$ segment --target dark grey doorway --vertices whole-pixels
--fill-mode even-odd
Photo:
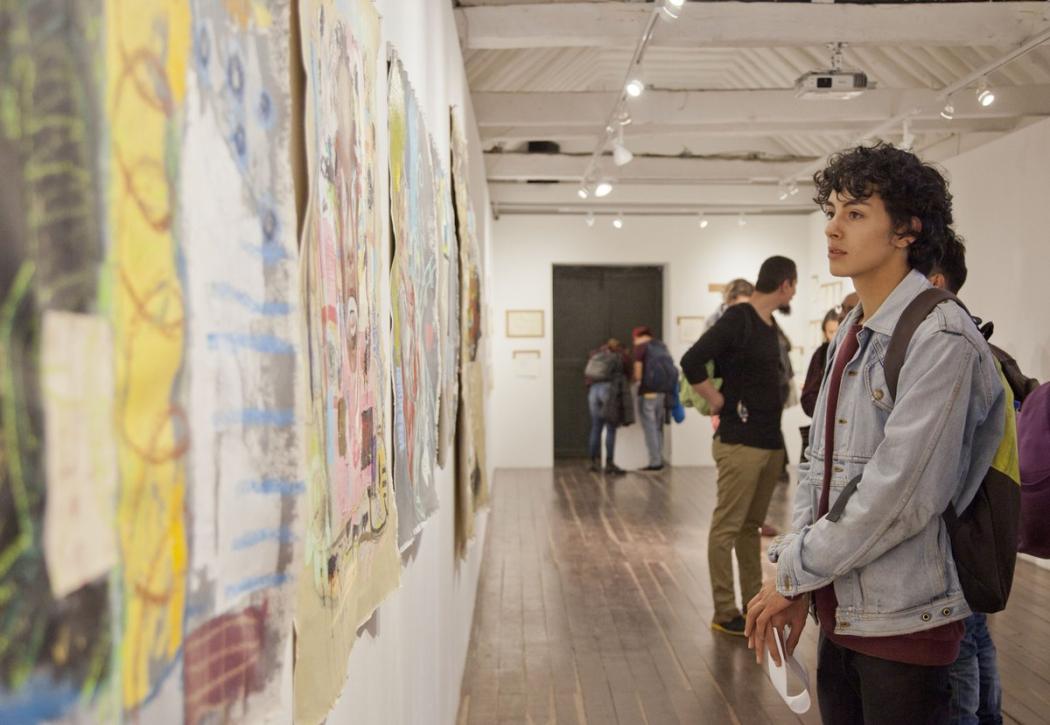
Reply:
[[[587,454],[587,438],[590,427],[583,373],[589,353],[611,337],[615,337],[630,348],[632,327],[647,324],[656,336],[662,339],[663,268],[653,266],[556,266],[553,271],[554,446],[554,458],[585,458]]]

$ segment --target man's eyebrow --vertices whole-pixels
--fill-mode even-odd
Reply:
[[[869,202],[865,200],[851,199],[843,204],[843,206],[870,206]]]

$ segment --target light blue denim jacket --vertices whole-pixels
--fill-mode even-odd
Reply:
[[[859,349],[844,369],[837,406],[830,495],[831,506],[850,480],[862,473],[858,487],[836,522],[817,516],[826,455],[824,439],[829,377],[841,339],[862,312],[857,307],[841,326],[828,351],[828,365],[816,405],[806,463],[801,466],[791,533],[775,539],[768,555],[777,565],[777,588],[785,597],[810,592],[833,582],[837,601],[835,633],[862,636],[887,636],[921,631],[969,616],[970,612],[960,586],[942,513],[951,501],[959,512],[969,504],[995,454],[1004,429],[1005,395],[990,349],[970,317],[951,301],[938,306],[915,332],[898,382],[898,401],[889,397],[882,363],[894,327],[907,304],[931,284],[918,272],[911,271],[859,331]]]

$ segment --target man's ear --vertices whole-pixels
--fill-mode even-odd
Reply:
[[[928,280],[934,287],[942,289],[947,289],[947,282],[945,276],[940,272],[932,273],[928,278]]]
[[[896,247],[903,249],[914,243],[917,237],[922,232],[922,221],[917,217],[913,216],[910,221],[906,229],[897,230],[895,234],[895,238],[893,242]]]

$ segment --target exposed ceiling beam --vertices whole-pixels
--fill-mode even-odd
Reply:
[[[584,204],[593,209],[617,209],[619,205],[684,207],[695,208],[745,208],[772,206],[779,208],[783,206],[803,207],[815,212],[816,207],[811,200],[815,192],[811,183],[799,183],[799,193],[782,202],[778,199],[778,187],[773,184],[723,184],[713,183],[702,185],[658,185],[620,181],[609,196],[599,199],[592,198]],[[490,200],[501,205],[541,206],[549,208],[557,208],[579,204],[581,200],[576,195],[577,185],[571,182],[536,184],[497,181],[488,183]]]
[[[626,130],[629,134],[647,126],[671,127],[682,126],[682,130],[700,131],[709,124],[714,132],[735,127],[737,134],[745,130],[741,125],[765,125],[773,134],[780,125],[786,133],[838,124],[870,124],[879,122],[910,108],[925,108],[914,120],[936,120],[942,103],[938,99],[941,90],[923,89],[874,89],[848,101],[799,100],[791,90],[667,91],[649,91],[629,106],[634,123]],[[479,92],[471,95],[482,136],[492,127],[534,128],[541,138],[544,130],[576,128],[597,136],[616,94],[583,92]],[[996,88],[997,102],[986,109],[979,105],[973,92],[959,91],[952,100],[958,120],[981,120],[1050,115],[1050,84]]]
[[[753,146],[755,139],[786,134],[794,136],[822,136],[838,134],[852,138],[873,125],[866,121],[783,122],[772,120],[762,122],[702,124],[646,124],[629,127],[624,134],[629,146],[632,139],[667,139],[681,145],[688,144],[690,140],[716,137],[728,140],[737,139],[739,147]],[[482,143],[489,147],[499,143],[514,145],[527,141],[546,140],[558,142],[589,141],[595,138],[594,130],[580,126],[518,126],[506,127],[494,126],[481,129]],[[910,128],[914,134],[938,133],[1011,132],[1023,123],[1042,116],[1025,116],[1021,117],[955,119],[949,122],[941,118],[916,120]]]
[[[976,3],[868,4],[695,2],[686,4],[679,20],[659,26],[653,45],[668,47],[776,47],[809,46],[838,41],[852,45],[933,46],[1014,46],[1050,25],[1050,2],[988,2]],[[651,4],[621,2],[583,3],[465,7],[455,11],[462,46],[469,49],[498,49],[552,47],[632,47],[652,13]]]
[[[692,183],[772,180],[780,178],[799,166],[798,160],[774,161],[700,158],[692,157],[637,157],[628,165],[616,170],[614,175],[622,181],[645,182],[672,182],[684,184]],[[488,181],[525,180],[570,181],[581,179],[586,159],[581,156],[558,154],[486,153],[485,158]]]

